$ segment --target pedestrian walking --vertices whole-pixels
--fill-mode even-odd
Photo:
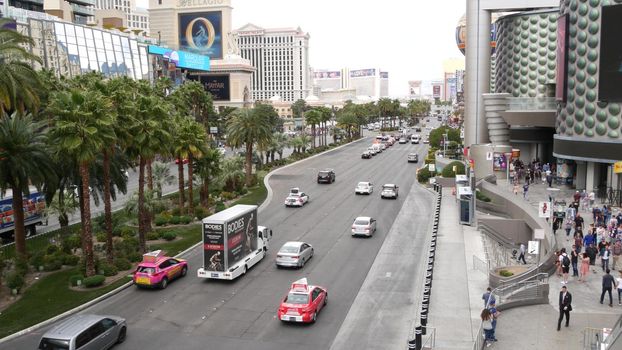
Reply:
[[[485,307],[482,311],[480,316],[482,321],[482,328],[484,331],[485,341],[487,344],[489,347],[494,340],[492,321],[493,317],[489,310]]]
[[[601,264],[603,271],[609,270],[609,263],[610,251],[609,244],[605,244],[604,247],[604,249],[601,256]]]
[[[584,220],[578,212],[577,213],[574,220],[575,228],[577,230],[582,230],[584,225]]]
[[[600,304],[603,304],[605,293],[608,293],[610,302],[608,306],[612,307],[612,290],[613,288],[617,288],[617,285],[615,280],[612,275],[611,277],[610,271],[611,270],[607,269],[605,275],[603,275],[602,282],[602,291],[600,299]]]
[[[520,244],[519,253],[520,251],[519,256],[517,260],[518,262],[522,261],[524,263],[522,264],[527,264],[526,260],[525,259],[526,248],[524,244],[522,243]]]
[[[527,183],[526,182],[523,186],[523,195],[524,199],[527,199],[527,195],[529,188],[529,184]]]
[[[547,171],[546,177],[546,181],[548,185],[549,188],[552,188],[553,177],[550,172],[551,171]]]
[[[583,211],[587,211],[589,206],[589,202],[588,195],[585,189],[583,191],[582,189],[580,201],[581,201],[581,208]]]
[[[489,287],[488,287],[486,292],[482,295],[482,299],[484,300],[484,307],[486,307],[491,303],[495,303],[496,301],[494,296],[492,293],[492,289]]]
[[[578,269],[578,260],[579,254],[578,250],[575,245],[572,246],[571,255],[571,261],[573,272],[573,277],[577,277],[579,276]]]
[[[559,296],[559,316],[557,330],[560,331],[561,329],[561,324],[565,315],[566,321],[565,326],[569,328],[570,311],[572,311],[572,294],[567,291],[567,287],[564,285],[561,289]]]
[[[621,272],[620,270],[619,275],[616,279],[618,296],[619,305],[622,305],[622,270]]]
[[[518,181],[515,181],[513,188],[513,191],[515,195],[518,195],[519,191],[519,186]]]
[[[497,324],[497,320],[500,314],[501,313],[497,310],[495,302],[494,301],[490,303],[489,307],[489,311],[492,316],[492,321],[491,319],[492,325],[492,330],[491,334],[493,341],[497,341],[496,335],[495,333]]]
[[[589,271],[590,259],[587,253],[582,253],[581,256],[581,261],[580,274],[579,281],[582,282],[586,282]]]
[[[592,191],[591,191],[588,196],[590,208],[593,208],[594,203],[595,199],[595,193]]]
[[[616,266],[619,260],[622,255],[622,243],[620,240],[616,240],[616,241],[613,246],[612,253],[612,261],[613,259],[612,266],[612,270],[616,270]]]
[[[568,283],[568,275],[571,263],[571,261],[566,252],[565,248],[562,248],[561,253],[559,259],[560,262],[563,279],[561,283],[566,284]]]
[[[597,248],[593,245],[595,244],[591,244],[585,249],[585,253],[588,255],[589,259],[589,264],[591,265],[595,265],[596,255],[597,257],[598,252]]]

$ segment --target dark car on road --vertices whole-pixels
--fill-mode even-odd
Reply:
[[[418,161],[418,154],[414,153],[410,153],[409,155],[408,153],[407,159],[408,163],[413,162],[417,163]]]
[[[367,159],[372,158],[372,156],[371,152],[366,150],[366,151],[363,152],[361,156],[362,159]]]
[[[335,181],[336,177],[335,173],[333,169],[326,169],[319,171],[319,172],[317,176],[317,182],[320,183],[331,183]]]

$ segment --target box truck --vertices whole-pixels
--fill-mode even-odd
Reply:
[[[36,225],[41,225],[46,221],[45,212],[46,204],[44,194],[37,192],[36,188],[30,188],[30,195],[23,194],[23,201],[24,223],[27,236],[31,236],[36,234]],[[12,193],[9,189],[0,200],[0,237],[3,243],[14,241],[14,232],[15,224],[14,211],[12,203]]]
[[[202,220],[203,246],[203,267],[199,268],[197,272],[198,277],[216,279],[232,280],[245,273],[266,256],[269,242],[272,236],[272,231],[266,227],[258,226],[257,205],[236,205],[210,216]]]

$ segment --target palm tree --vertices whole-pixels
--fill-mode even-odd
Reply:
[[[246,186],[249,187],[252,185],[252,162],[253,146],[255,143],[260,146],[267,144],[270,140],[272,133],[269,122],[260,115],[255,114],[252,109],[240,109],[235,112],[233,117],[227,122],[227,140],[232,147],[240,147],[244,144],[246,151],[245,155],[246,161]]]
[[[224,185],[224,188],[228,191],[234,191],[238,186],[238,184],[244,176],[244,170],[243,172],[244,162],[244,158],[237,156],[228,158],[223,161],[221,171],[221,180]]]
[[[40,82],[38,75],[29,62],[36,62],[41,63],[41,59],[35,55],[31,54],[25,47],[34,45],[34,41],[30,38],[12,29],[5,25],[14,22],[10,19],[6,18],[0,18],[0,114],[7,111],[16,110],[22,112],[27,109],[31,111],[36,111],[39,104],[38,89]]]
[[[95,160],[97,154],[109,144],[113,143],[115,139],[113,124],[114,120],[110,113],[112,106],[111,102],[98,91],[81,91],[74,89],[70,91],[64,91],[54,94],[49,110],[55,117],[54,124],[50,132],[51,140],[57,154],[62,154],[78,161],[81,184],[80,198],[81,196],[82,238],[83,253],[86,263],[86,275],[92,277],[95,273],[90,206],[89,173],[91,163]]]
[[[68,233],[69,217],[71,215],[77,210],[79,210],[80,206],[79,201],[74,191],[57,191],[52,200],[46,207],[46,215],[57,215],[62,232]]]
[[[280,161],[283,157],[283,152],[289,141],[289,137],[288,136],[284,134],[279,132],[275,132],[273,135],[271,145],[273,145],[273,149],[272,147],[273,152],[277,153],[280,155],[279,156]],[[274,153],[271,155],[274,156]],[[274,159],[271,160],[274,161]]]
[[[337,121],[340,126],[341,127],[345,129],[347,134],[348,139],[352,140],[353,134],[353,129],[358,123],[357,118],[354,112],[349,111],[345,111],[341,113],[340,114],[340,115],[337,120]]]
[[[194,172],[198,175],[202,182],[200,193],[200,201],[202,206],[206,208],[209,206],[209,184],[214,178],[220,174],[220,167],[221,155],[219,151],[209,147],[204,153],[202,157],[196,159],[193,165],[194,167]]]
[[[201,157],[206,147],[207,135],[202,125],[191,119],[184,117],[179,117],[177,120],[174,150],[174,154],[178,154],[180,159],[188,158],[188,192],[189,212],[192,216],[194,212],[193,185],[193,167],[194,157]],[[183,203],[182,201],[180,208],[183,212]],[[183,161],[178,162],[183,166]]]
[[[35,122],[31,115],[21,116],[15,113],[11,116],[0,117],[0,189],[4,190],[8,188],[12,189],[12,206],[14,210],[15,236],[15,245],[18,256],[25,257],[26,253],[23,200],[23,194],[29,194],[29,183],[38,187],[50,181],[53,176],[54,172],[50,156],[47,152],[46,137],[46,131],[44,124]]]
[[[315,109],[311,109],[305,113],[305,121],[306,123],[311,125],[312,131],[312,147],[314,148],[316,147],[315,143],[316,135],[316,125],[319,124],[322,118],[322,113],[319,111]]]
[[[168,165],[164,163],[159,162],[155,162],[153,165],[153,180],[155,189],[155,193],[157,194],[158,199],[162,199],[162,190],[164,185],[169,185],[173,183],[176,177],[170,173],[170,169]]]

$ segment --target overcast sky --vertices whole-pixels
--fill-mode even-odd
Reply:
[[[364,0],[233,0],[233,30],[250,22],[261,27],[299,27],[310,34],[310,65],[316,69],[338,69],[344,67],[356,69],[380,67],[384,71],[389,71],[390,91],[391,96],[402,96],[408,93],[407,80],[441,79],[442,75],[442,60],[449,58],[463,58],[455,43],[455,30],[457,22],[465,12],[466,0]]]

